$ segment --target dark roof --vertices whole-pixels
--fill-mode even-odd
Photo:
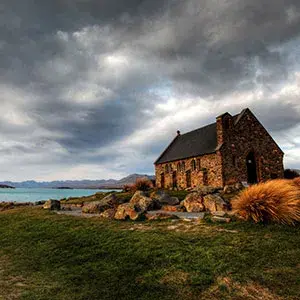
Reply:
[[[159,164],[176,160],[183,159],[190,157],[198,156],[215,152],[217,145],[217,138],[216,123],[214,123],[195,130],[182,135],[178,135],[167,148],[158,159],[154,164]]]

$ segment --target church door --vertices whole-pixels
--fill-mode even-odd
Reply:
[[[246,160],[247,167],[247,171],[248,183],[250,184],[254,184],[258,182],[257,175],[257,168],[256,163],[255,156],[253,152],[250,152],[247,157]]]

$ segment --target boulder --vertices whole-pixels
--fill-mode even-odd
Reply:
[[[195,192],[188,194],[185,199],[181,202],[181,205],[184,206],[187,212],[200,212],[205,211],[205,207],[203,204],[203,199],[202,195],[196,192]]]
[[[239,182],[234,184],[229,185],[225,185],[223,191],[224,194],[229,194],[238,192],[243,189],[244,189],[244,187],[242,183]]]
[[[161,209],[161,210],[166,211],[171,211],[175,212],[179,210],[176,209],[179,209],[175,206],[167,205],[163,205]]]
[[[229,218],[221,217],[217,216],[213,216],[212,218],[211,216],[211,220],[214,222],[227,223],[228,223],[232,220]]]
[[[112,208],[118,204],[118,200],[115,194],[109,194],[109,195],[100,200],[86,203],[85,202],[82,208],[82,212],[85,213],[100,213],[108,209]]]
[[[129,203],[133,206],[134,206],[137,211],[144,212],[146,211],[160,208],[156,200],[146,196],[146,194],[142,191],[137,191],[133,196],[130,201]]]
[[[218,192],[223,189],[221,187],[205,186],[197,186],[194,190],[194,191],[203,196],[210,194],[213,194]]]
[[[178,198],[176,197],[172,197],[168,194],[163,191],[156,191],[152,193],[151,193],[150,197],[158,202],[162,205],[178,205],[180,202]]]
[[[116,211],[115,209],[111,208],[112,209],[108,209],[101,213],[100,216],[101,217],[107,219],[113,219],[115,215]]]
[[[210,194],[203,197],[203,203],[204,205],[206,210],[211,212],[222,211],[226,211],[227,209],[227,205],[223,198],[218,194]]]
[[[180,212],[185,212],[185,207],[180,205],[174,205],[176,206],[170,205],[163,205],[161,208],[162,211]]]
[[[61,208],[60,201],[56,200],[51,200],[51,199],[47,201],[46,201],[43,207],[44,209],[55,210],[60,210]]]
[[[114,216],[115,219],[118,220],[127,220],[125,219],[137,220],[141,219],[143,217],[143,213],[141,211],[137,211],[134,206],[130,203],[127,203],[119,205]]]
[[[147,220],[151,221],[156,220],[162,220],[173,219],[177,219],[179,218],[175,215],[162,213],[161,212],[159,213],[153,214],[149,215],[151,214],[146,214],[146,216]]]
[[[223,217],[228,213],[224,211],[214,211],[216,212],[212,212],[210,213],[214,216]]]

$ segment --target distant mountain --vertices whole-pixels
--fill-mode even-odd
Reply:
[[[6,181],[0,182],[0,185],[12,186],[16,188],[62,188],[60,187],[69,188],[84,188],[99,189],[103,188],[103,189],[107,188],[111,189],[116,188],[122,188],[126,184],[131,184],[135,182],[139,178],[146,178],[150,180],[154,180],[155,176],[151,175],[141,174],[132,174],[128,176],[119,180],[112,179],[104,180],[74,180],[58,181],[44,182],[30,181],[16,182]]]

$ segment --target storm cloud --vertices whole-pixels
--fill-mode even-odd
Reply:
[[[214,121],[215,116],[226,111],[237,113],[246,107],[252,109],[286,153],[285,159],[286,167],[300,167],[300,55],[300,2],[295,0],[231,0],[227,1],[205,0],[157,0],[104,1],[79,0],[33,1],[3,0],[0,5],[0,112],[0,179],[5,180],[36,179],[40,180],[120,177],[132,172],[153,173],[153,162],[179,129],[184,132]]]

